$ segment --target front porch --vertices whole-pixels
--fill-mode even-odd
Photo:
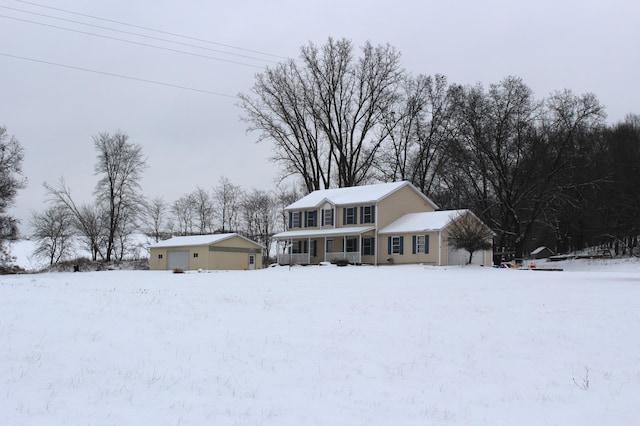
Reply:
[[[353,227],[349,228],[334,228],[323,230],[288,231],[274,235],[278,245],[278,253],[277,260],[280,265],[291,265],[298,264],[302,265],[317,264],[324,262],[336,263],[343,262],[354,264],[371,263],[375,262],[374,249],[375,241],[373,227]]]
[[[362,264],[362,255],[359,251],[355,252],[346,252],[333,252],[325,253],[323,262],[337,263],[343,261],[345,261],[351,264]],[[277,259],[279,265],[296,265],[294,264],[308,265],[313,263],[313,259],[310,252],[306,253],[279,253]]]

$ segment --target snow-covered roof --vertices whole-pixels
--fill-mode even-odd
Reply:
[[[420,232],[434,231],[441,230],[446,227],[449,223],[468,211],[467,209],[462,209],[458,210],[447,210],[432,212],[411,213],[404,215],[379,231],[380,234]]]
[[[185,236],[173,237],[167,240],[161,241],[150,246],[152,248],[179,247],[188,246],[193,246],[210,245],[233,237],[237,236],[258,245],[258,244],[236,233],[226,233],[222,234],[215,234],[203,235]]]
[[[282,232],[274,235],[273,237],[278,240],[284,240],[292,238],[311,238],[335,236],[348,235],[359,235],[375,229],[375,227],[369,226],[364,227],[347,227],[323,229],[299,230]]]
[[[544,251],[544,250],[548,250],[549,252],[553,253],[553,251],[545,246],[540,246],[531,252],[531,255],[536,255]]]
[[[313,192],[286,207],[286,210],[293,210],[317,208],[321,206],[324,202],[329,202],[334,205],[347,205],[356,204],[375,203],[383,199],[403,187],[408,186],[412,188],[435,208],[437,206],[433,202],[410,183],[406,181],[399,181],[401,182],[384,183],[361,186],[342,188],[337,188],[313,191]]]

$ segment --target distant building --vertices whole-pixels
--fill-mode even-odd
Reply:
[[[533,259],[545,259],[555,255],[554,251],[545,246],[541,246],[533,250],[530,254],[530,258]]]
[[[172,270],[176,269],[187,270],[247,270],[258,269],[262,267],[262,249],[261,245],[236,233],[228,233],[224,234],[218,234],[176,237],[156,243],[150,247],[150,270]]]

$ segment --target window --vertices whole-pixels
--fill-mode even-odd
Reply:
[[[356,252],[357,250],[357,239],[355,238],[351,238],[346,240],[346,252]]]
[[[197,253],[193,253],[193,258],[198,258],[199,254],[196,252]]]
[[[357,210],[356,206],[351,208],[344,208],[343,211],[343,224],[345,225],[352,224],[356,224],[357,222]]]
[[[374,255],[375,253],[375,239],[373,238],[366,238],[362,240],[362,255]]]
[[[388,254],[398,254],[402,255],[403,253],[403,245],[404,245],[402,236],[395,236],[393,237],[388,237]]]
[[[322,211],[322,225],[325,226],[329,226],[333,225],[333,209],[325,209],[323,210]]]
[[[417,235],[413,237],[413,254],[429,254],[429,235]]]
[[[327,240],[326,243],[326,251],[327,253],[331,253],[334,252],[334,241],[332,240]]]
[[[301,212],[290,212],[290,219],[289,217],[290,224],[290,228],[297,228],[301,227]]]
[[[371,205],[373,206],[362,206],[361,209],[361,222],[359,223],[374,223],[375,221],[375,206]]]
[[[158,254],[158,259],[163,259],[163,254]]]
[[[307,211],[309,212],[305,212],[306,222],[306,223],[305,227],[316,227],[317,225],[317,211]]]

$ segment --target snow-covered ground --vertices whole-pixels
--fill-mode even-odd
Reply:
[[[68,424],[73,425],[378,425],[472,424],[507,425],[628,425],[640,423],[640,263],[633,261],[574,261],[554,264],[564,272],[527,271],[476,267],[370,266],[315,266],[244,271],[176,274],[154,271],[116,271],[0,276],[0,425]]]

